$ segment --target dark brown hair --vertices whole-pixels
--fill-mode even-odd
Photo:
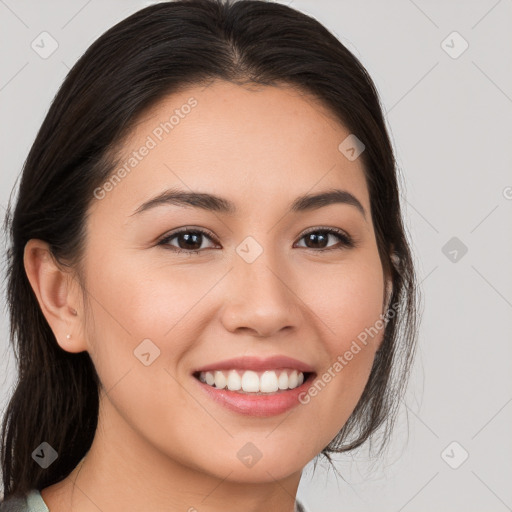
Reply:
[[[55,258],[78,271],[84,252],[86,214],[95,190],[114,170],[114,150],[133,127],[138,116],[169,94],[218,79],[237,83],[270,85],[287,84],[320,100],[340,123],[364,143],[363,161],[379,253],[385,275],[392,277],[393,291],[390,303],[397,306],[385,329],[384,338],[360,401],[339,434],[321,453],[331,460],[328,454],[354,449],[383,428],[383,442],[388,438],[404,388],[414,353],[417,327],[416,285],[412,258],[402,222],[395,161],[375,85],[358,59],[316,19],[282,4],[257,0],[183,0],[161,3],[144,8],[115,25],[94,42],[71,69],[53,101],[24,164],[15,211],[9,206],[5,227],[10,241],[7,256],[7,302],[10,314],[11,337],[19,375],[2,424],[1,462],[5,497],[21,494],[33,488],[40,490],[67,477],[90,447],[97,427],[99,378],[87,352],[75,354],[61,350],[40,308],[25,272],[23,260],[25,243],[32,238],[47,241]],[[58,453],[58,459],[44,470],[30,456],[42,441],[48,442]]]

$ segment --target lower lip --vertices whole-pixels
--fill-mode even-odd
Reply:
[[[200,386],[208,396],[218,403],[233,411],[244,415],[264,417],[279,415],[295,407],[300,404],[299,395],[307,390],[313,381],[315,374],[311,373],[308,377],[301,385],[296,388],[265,395],[257,395],[241,393],[224,389],[220,390],[202,382],[198,378],[192,377]]]

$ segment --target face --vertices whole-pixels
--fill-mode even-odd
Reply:
[[[170,96],[146,113],[123,145],[114,178],[95,191],[89,211],[83,281],[87,293],[88,315],[84,325],[84,341],[106,392],[101,395],[101,412],[116,425],[117,442],[130,442],[135,450],[149,447],[168,460],[217,477],[250,482],[286,477],[299,471],[333,439],[353,411],[366,383],[384,329],[363,341],[365,331],[378,324],[382,313],[385,284],[371,217],[370,202],[361,159],[349,159],[337,148],[350,133],[313,99],[287,87],[244,87],[218,81],[207,87],[196,87]],[[224,376],[236,389],[236,372],[246,386],[285,386],[282,372],[288,374],[288,385],[297,385],[291,371],[304,367],[306,381],[293,390],[253,394],[214,388],[198,378],[197,370],[208,368],[219,386]],[[171,189],[175,192],[208,194],[222,199],[218,202],[202,196],[184,204],[177,200],[148,202]],[[347,192],[335,201],[304,201],[291,208],[298,198],[336,189]],[[250,360],[221,364],[233,358],[254,358],[262,364],[245,377]],[[276,355],[295,359],[269,360]]]

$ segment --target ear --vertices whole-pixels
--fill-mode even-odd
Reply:
[[[87,349],[83,332],[83,328],[77,306],[80,297],[79,293],[80,289],[70,270],[62,267],[57,263],[46,242],[36,239],[30,239],[24,247],[24,266],[28,279],[35,294],[42,312],[54,334],[58,344],[65,351],[75,353],[81,352]]]

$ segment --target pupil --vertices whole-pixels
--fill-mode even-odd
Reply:
[[[327,239],[326,235],[324,234],[317,235],[316,233],[310,233],[308,236],[309,241],[312,241],[314,245],[316,243],[318,246],[318,240],[314,240],[319,238],[324,240],[322,240],[324,243]]]
[[[194,233],[190,234],[182,234],[182,239],[183,239],[187,242],[186,249],[196,249],[200,248],[201,244],[201,243],[197,241],[201,236],[201,234],[199,233]],[[196,240],[191,243],[195,245],[193,248],[189,242],[193,239]]]

